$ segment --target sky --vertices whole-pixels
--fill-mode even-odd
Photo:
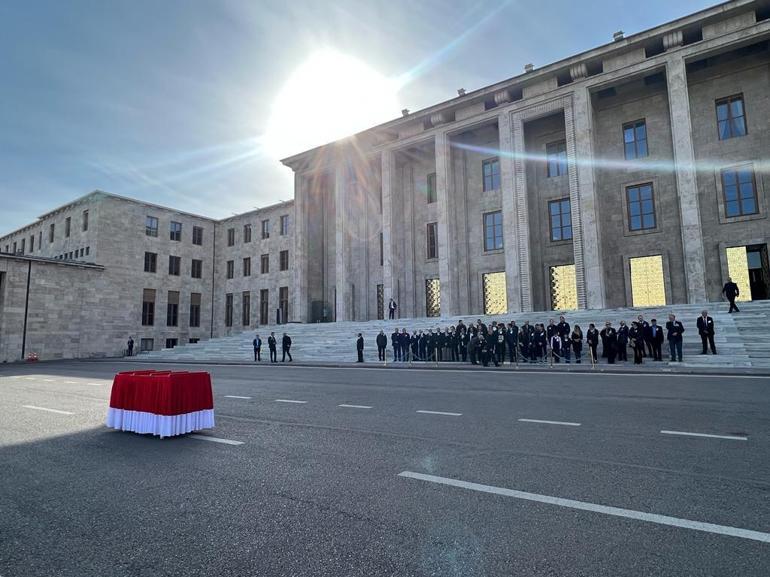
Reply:
[[[402,107],[414,111],[455,97],[458,88],[474,90],[521,73],[526,62],[541,66],[610,41],[617,29],[632,34],[715,4],[699,0],[593,0],[589,3],[570,0],[317,0],[1,0],[0,13],[0,235],[32,222],[42,213],[98,189],[220,219],[294,197],[292,173],[278,159],[399,116]]]

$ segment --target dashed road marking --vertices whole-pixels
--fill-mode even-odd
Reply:
[[[362,405],[346,404],[341,404],[337,407],[347,408],[366,409],[370,409],[374,407],[370,406]]]
[[[448,412],[439,411],[423,410],[418,410],[415,412],[419,413],[424,414],[441,415],[448,416],[462,416],[462,413]]]
[[[567,426],[581,426],[581,423],[571,422],[565,422],[548,420],[544,420],[530,419],[523,418],[518,420],[519,422],[538,423],[543,424],[547,424]]]
[[[230,445],[235,445],[235,446],[244,444],[244,442],[227,439],[208,436],[204,435],[196,434],[191,434],[187,437],[192,439],[206,441]]]
[[[612,516],[633,519],[658,524],[757,541],[770,543],[770,533],[702,522],[645,512],[538,494],[469,482],[448,478],[407,471],[398,474],[398,476],[485,493],[489,493],[523,500],[559,506],[565,508],[581,510]]]
[[[299,400],[281,399],[277,399],[273,402],[287,403],[296,404],[306,404],[307,402],[308,401]]]
[[[700,437],[722,439],[731,440],[735,440],[748,441],[748,436],[730,435],[721,435],[700,433],[679,431],[661,430],[660,433],[668,435],[685,436]]]
[[[37,406],[25,405],[21,405],[25,408],[59,414],[68,415],[73,415],[74,413],[66,411],[61,410],[42,407]]]
[[[225,398],[240,399],[248,400],[253,398],[249,396],[248,396],[226,395],[224,395]]]

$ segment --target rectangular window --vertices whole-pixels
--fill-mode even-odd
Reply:
[[[144,272],[156,273],[157,267],[157,254],[150,252],[144,252]]]
[[[87,257],[90,253],[90,246],[87,246],[85,250],[85,253]]]
[[[155,299],[155,290],[151,289],[144,289],[143,292],[142,315],[142,326],[154,326]]]
[[[383,232],[379,232],[379,260],[380,266],[384,266],[384,249]]]
[[[288,322],[288,310],[289,294],[288,287],[279,287],[279,298],[280,320],[281,323],[285,323]],[[353,295],[353,302],[355,302],[355,298]],[[355,316],[355,311],[353,311],[353,315]]]
[[[88,231],[89,223],[89,211],[85,209],[82,213],[82,231],[84,232]]]
[[[484,249],[486,251],[498,250],[503,248],[503,238],[502,215],[501,211],[494,212],[483,214]]]
[[[65,220],[65,238],[69,238],[71,233],[71,217],[67,217]]]
[[[26,239],[24,238],[21,239],[20,252],[22,254],[26,253],[25,252]]]
[[[169,256],[169,275],[178,276],[180,275],[181,267],[181,257],[175,256]]]
[[[269,273],[269,254],[262,254],[261,257],[260,266],[261,264],[261,274],[265,274]]]
[[[202,260],[196,259],[192,259],[191,264],[191,277],[198,279],[202,278]]]
[[[36,236],[32,235],[30,237],[30,253],[34,252],[35,242],[35,237]]]
[[[192,244],[197,245],[202,245],[203,241],[203,227],[193,226],[192,231]]]
[[[233,279],[234,277],[234,260],[230,260],[226,262],[226,278],[229,279]]]
[[[233,294],[227,293],[225,301],[225,326],[232,327],[233,323]]]
[[[201,301],[202,294],[198,293],[191,293],[190,299],[190,303],[189,326],[195,328],[200,327]]]
[[[157,237],[158,235],[158,218],[150,216],[146,216],[146,236]]]
[[[234,246],[235,242],[235,229],[230,227],[227,231],[227,246],[229,247]]]
[[[260,324],[265,325],[269,323],[269,289],[260,289]]]
[[[252,239],[252,232],[251,225],[246,223],[243,227],[243,243],[250,243]]]
[[[188,341],[189,344],[195,344],[199,342],[201,340],[198,338],[190,338]]]
[[[141,338],[140,341],[140,351],[145,352],[154,351],[154,339],[150,338]]]
[[[437,237],[437,223],[428,223],[426,232],[427,248],[426,259],[434,259],[438,258]]]
[[[289,231],[289,215],[282,215],[280,218],[280,236],[284,236],[288,235]]]
[[[557,177],[568,173],[567,164],[566,140],[556,142],[550,143],[546,145],[547,168],[547,177]]]
[[[261,221],[261,238],[264,239],[268,239],[269,237],[270,226],[269,225],[269,220],[266,219]]]
[[[289,268],[289,250],[285,250],[280,252],[279,257],[279,267],[281,271],[287,271]]]
[[[747,134],[744,106],[743,95],[739,94],[716,100],[716,110],[718,129],[718,135],[720,140],[743,136]]]
[[[55,225],[56,224],[52,223],[49,226],[49,243],[53,243],[54,242],[55,230]]]
[[[500,189],[500,166],[498,158],[492,158],[483,161],[482,165],[483,179],[483,191],[490,191]]]
[[[170,224],[170,241],[181,241],[182,235],[182,223],[171,221]]]
[[[167,338],[165,342],[166,342],[165,348],[168,349],[172,349],[176,347],[178,343],[178,339],[176,338]]]
[[[247,277],[251,275],[251,261],[250,257],[245,257],[247,258],[243,258],[243,268],[242,272],[244,277]]]
[[[250,326],[250,292],[244,291],[242,294],[242,326]]]
[[[623,129],[624,149],[625,159],[632,159],[648,157],[646,121],[643,119],[624,124]]]
[[[721,175],[725,210],[725,217],[735,217],[754,214],[758,213],[758,205],[754,172],[752,168],[748,167],[736,168],[725,169],[721,171]]]
[[[552,241],[560,241],[572,239],[571,211],[571,205],[569,197],[549,202],[549,207],[551,238]]]
[[[437,202],[436,181],[436,173],[430,173],[427,177],[427,187],[426,194],[427,204],[431,204]]]
[[[167,312],[167,326],[171,326],[173,327],[178,326],[179,291],[168,291]]]
[[[656,221],[653,186],[651,182],[639,185],[631,186],[626,188],[627,203],[628,209],[628,222],[629,230],[633,231],[655,229],[656,227]]]
[[[38,249],[39,251],[42,250],[43,245],[42,238],[42,229],[38,234]]]

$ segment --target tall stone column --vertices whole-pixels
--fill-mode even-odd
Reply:
[[[597,199],[594,174],[593,157],[593,124],[591,98],[587,86],[577,86],[574,92],[571,106],[565,106],[565,125],[567,137],[567,149],[570,160],[569,177],[574,255],[579,308],[600,309],[605,307],[604,281],[597,213]]]
[[[395,168],[395,156],[393,150],[387,149],[381,153],[381,185],[382,207],[382,232],[383,238],[382,242],[383,258],[383,282],[385,312],[386,316],[389,298],[397,298],[395,288],[395,282],[392,233],[393,229],[393,183]]]
[[[515,225],[512,233],[515,237],[515,243],[512,248],[517,253],[510,259],[518,261],[518,267],[513,270],[511,274],[519,276],[516,281],[520,307],[521,312],[532,312],[532,297],[530,267],[530,245],[527,179],[526,170],[524,132],[524,115],[515,113],[511,119],[513,159],[513,176],[514,206],[512,210],[514,214],[512,221]],[[506,254],[506,269],[508,266],[508,258]],[[508,227],[504,215],[504,226]],[[506,279],[510,278],[507,272]],[[505,198],[503,207],[505,211]]]
[[[500,151],[504,253],[505,257],[505,263],[507,307],[509,312],[522,312],[520,273],[520,254],[518,234],[518,222],[516,211],[515,186],[514,187],[515,170],[513,138],[510,112],[504,112],[498,116],[499,147]]]
[[[293,221],[294,245],[294,260],[292,296],[293,305],[290,309],[290,317],[293,322],[309,322],[308,307],[308,290],[307,253],[306,247],[307,239],[306,181],[300,173],[294,172],[294,217]]]
[[[457,305],[457,287],[456,270],[457,266],[453,239],[457,238],[454,229],[454,201],[451,186],[451,157],[450,136],[445,132],[438,132],[435,137],[436,179],[436,186],[438,209],[438,252],[440,287],[440,308],[441,316],[450,316],[458,314]]]
[[[336,248],[335,263],[336,308],[336,321],[343,321],[350,320],[350,284],[348,276],[348,269],[350,245],[348,230],[348,217],[349,211],[347,191],[347,176],[346,165],[336,166],[335,175],[335,244]]]
[[[688,303],[702,302],[706,301],[705,274],[705,260],[701,225],[690,112],[686,69],[684,60],[681,56],[674,54],[666,60],[666,73],[677,187],[680,210],[682,240]]]

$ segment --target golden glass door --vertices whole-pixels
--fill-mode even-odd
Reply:
[[[484,306],[484,314],[489,315],[498,315],[507,313],[507,304],[506,281],[505,272],[496,272],[492,273],[486,273],[482,275],[482,279]]]
[[[738,301],[752,301],[746,245],[745,246],[731,247],[726,248],[726,254],[728,266],[728,274],[734,283],[738,285],[740,294],[735,300]]]
[[[550,284],[551,306],[552,310],[574,310],[578,309],[575,264],[550,266]]]
[[[633,258],[629,259],[630,267],[632,298],[632,307],[661,306],[666,304],[665,289],[663,270],[663,263],[661,254],[652,256]]]
[[[440,316],[440,280],[436,278],[432,279],[426,279],[425,283],[426,291],[426,316],[431,317],[436,317]]]

